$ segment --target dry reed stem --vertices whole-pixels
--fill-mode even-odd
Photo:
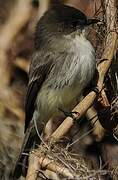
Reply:
[[[48,169],[48,170],[59,174],[65,177],[72,179],[74,178],[73,174],[70,172],[68,168],[66,168],[60,164],[56,162],[41,154],[39,151],[35,150],[35,152],[33,151],[29,157],[29,166],[27,175],[26,180],[34,180],[36,179],[38,175],[39,169],[44,169],[42,170]]]
[[[11,79],[12,73],[12,68],[13,62],[11,62],[11,58],[8,56],[8,52],[11,47],[12,43],[15,39],[16,37],[24,26],[29,20],[31,16],[32,7],[31,2],[30,0],[18,0],[15,5],[8,19],[5,24],[4,23],[0,30],[0,77],[2,77],[0,83],[0,100],[5,108],[9,110],[20,119],[24,119],[24,113],[19,106],[19,100],[14,92],[11,92],[10,88],[8,87]]]
[[[102,105],[108,107],[109,106],[110,108],[110,103],[109,102],[106,94],[104,88],[101,92],[101,94],[100,94],[102,98],[101,104],[104,104]]]
[[[38,171],[40,168],[39,159],[36,155],[35,153],[34,155],[33,151],[31,155],[29,155],[29,165],[27,175],[26,180],[36,180],[38,175]]]
[[[95,137],[96,141],[100,141],[103,137],[105,133],[105,130],[100,123],[99,120],[97,112],[93,106],[91,108],[90,107],[86,113],[87,118],[89,119],[94,128],[93,129],[92,133]]]
[[[42,156],[39,160],[40,165],[41,163],[41,168],[43,169],[47,169],[54,172],[66,177],[73,179],[74,176],[72,174],[69,170],[58,163],[58,164],[54,162],[51,162],[53,161],[48,158],[43,158]]]
[[[52,143],[59,140],[60,139],[66,134],[73,125],[74,124],[74,120],[70,117],[67,117],[63,122],[56,130],[51,136],[51,139]],[[75,112],[79,112],[79,117],[78,115],[77,120],[79,120],[81,116],[85,114],[85,113],[90,107],[94,101],[96,97],[96,93],[92,91],[72,110]]]
[[[42,17],[42,16],[48,8],[49,6],[49,4],[50,0],[42,0],[44,1],[40,1],[39,11],[38,15],[38,19]]]
[[[16,5],[12,11],[10,16],[6,23],[5,23],[0,31],[0,48],[4,49],[4,50],[8,49],[12,42],[21,29],[28,21],[31,16],[31,12],[32,8],[31,4],[31,0],[18,0],[17,4]]]
[[[17,57],[14,61],[14,65],[22,70],[28,74],[29,70],[29,63],[28,59]]]
[[[32,9],[31,2],[30,0],[18,0],[18,1],[15,6],[12,10],[11,14],[7,21],[3,26],[0,31],[0,77],[3,77],[1,82],[0,84],[1,88],[3,85],[3,87],[9,84],[11,72],[9,66],[13,65],[11,64],[13,63],[9,62],[9,58],[7,54],[8,51],[11,46],[12,43],[15,38],[22,28],[28,21],[31,16],[32,13],[31,12]]]

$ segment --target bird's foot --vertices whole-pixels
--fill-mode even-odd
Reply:
[[[105,92],[104,86],[100,91],[97,85],[96,87],[92,88],[92,89],[96,94],[98,98],[98,101],[101,102],[102,105],[106,107],[109,107],[110,105],[109,101]]]
[[[92,87],[92,91],[94,91],[98,97],[100,93],[98,86],[97,86],[93,88]]]
[[[69,112],[62,110],[64,109],[59,108],[58,107],[59,111],[63,112],[63,113],[66,117],[70,117],[75,120],[76,120],[79,115],[80,115],[79,112],[75,111]]]

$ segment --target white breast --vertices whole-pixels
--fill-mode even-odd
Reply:
[[[66,38],[71,40],[70,47],[70,52],[72,52],[74,54],[73,63],[71,63],[70,68],[71,76],[76,79],[77,82],[78,80],[79,85],[83,86],[83,88],[89,83],[92,78],[95,71],[96,66],[95,53],[94,49],[91,43],[87,40],[83,34],[79,35],[75,35],[75,37],[74,39],[71,35],[67,35]],[[76,78],[73,74],[73,73],[76,74]]]

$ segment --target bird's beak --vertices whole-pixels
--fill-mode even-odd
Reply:
[[[91,24],[101,23],[101,20],[97,19],[92,18],[94,19],[92,19],[88,18],[87,21],[87,25],[93,25]]]

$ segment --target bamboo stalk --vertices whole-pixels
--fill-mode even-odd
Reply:
[[[64,167],[63,165],[58,163],[53,160],[52,160],[45,156],[40,153],[40,151],[32,151],[29,157],[29,166],[27,175],[26,180],[35,180],[37,178],[39,170],[40,169],[44,170],[47,169],[50,171],[57,173],[67,178],[72,179],[74,178],[74,175],[71,173],[69,169]]]
[[[90,107],[86,113],[86,116],[90,121],[94,128],[93,129],[92,133],[95,137],[96,141],[100,141],[104,136],[105,132],[105,130],[100,123],[97,112],[93,106],[91,108]]]

